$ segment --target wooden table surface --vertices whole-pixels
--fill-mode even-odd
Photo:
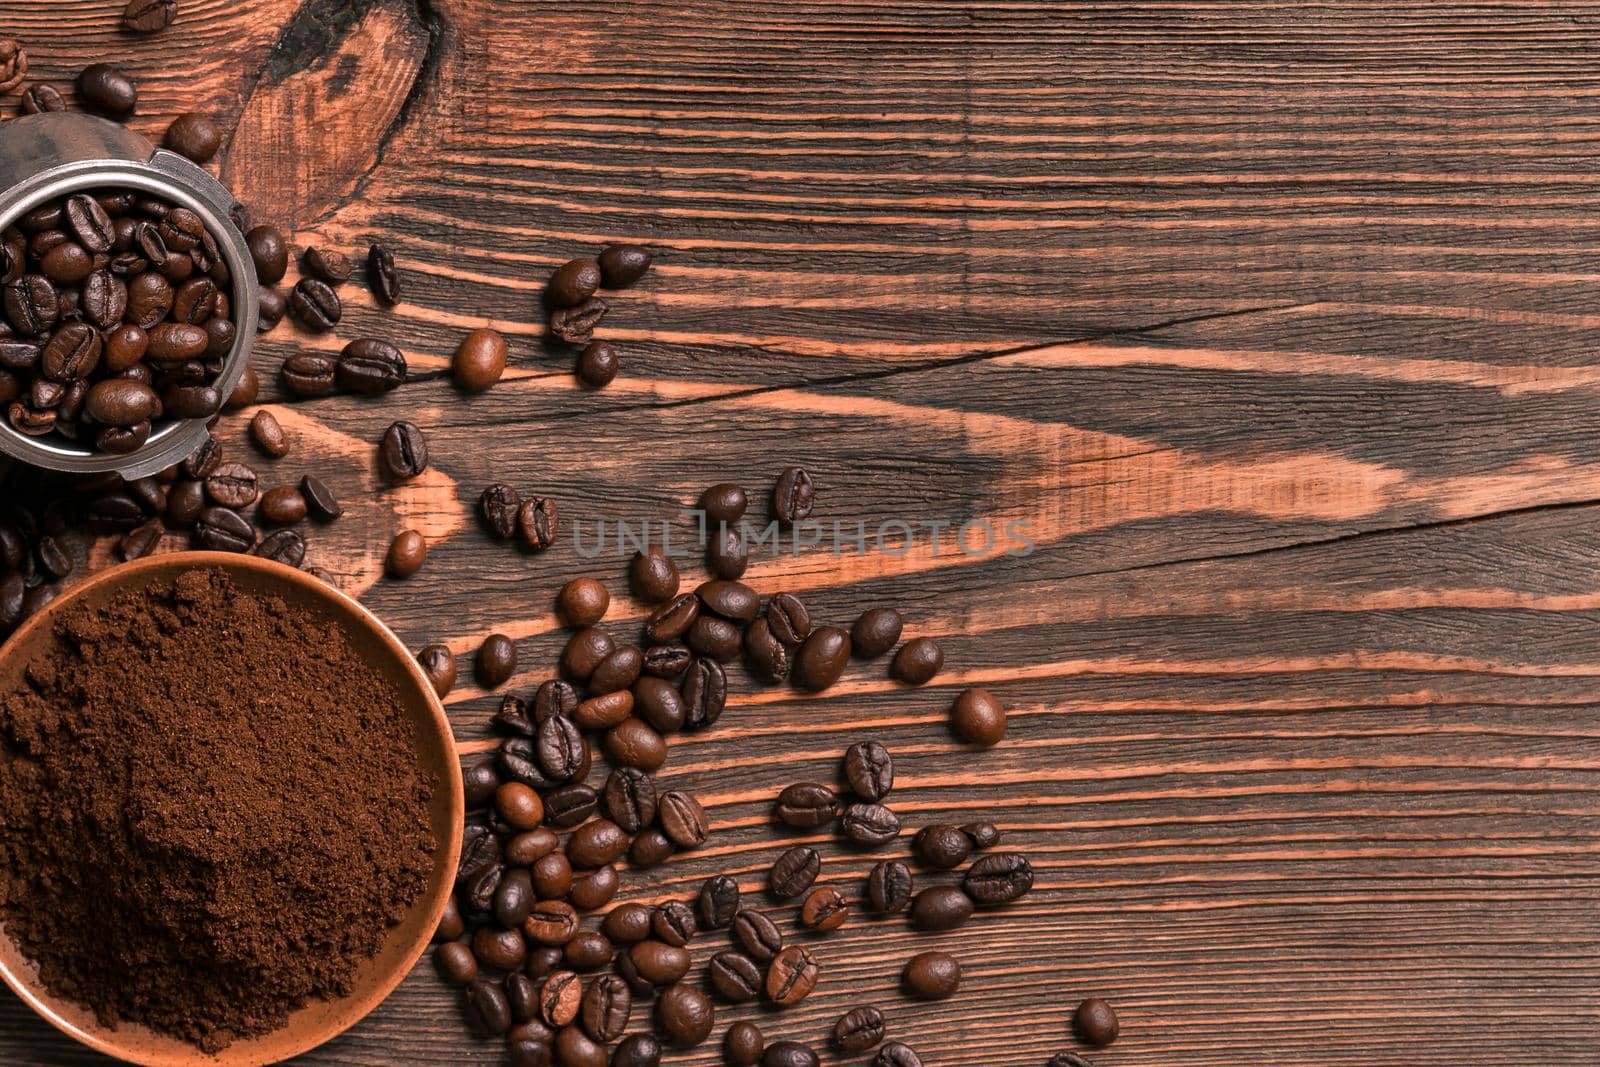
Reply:
[[[1098,1066],[1589,1064],[1600,1060],[1600,392],[1600,3],[824,0],[186,0],[171,31],[136,41],[114,32],[121,0],[7,0],[0,33],[25,39],[36,75],[64,85],[88,61],[116,59],[141,81],[140,130],[157,135],[176,112],[208,110],[234,132],[220,172],[258,217],[292,226],[296,244],[393,245],[405,273],[406,302],[391,314],[354,289],[337,337],[275,332],[255,357],[265,379],[297,347],[328,351],[363,333],[397,341],[418,373],[390,398],[267,399],[298,442],[269,478],[322,469],[350,506],[345,521],[314,533],[311,554],[415,645],[443,639],[465,653],[494,627],[520,638],[523,690],[545,675],[563,638],[549,610],[557,583],[589,571],[611,579],[619,631],[641,610],[621,596],[621,558],[581,559],[571,544],[535,557],[487,541],[467,509],[492,479],[556,497],[571,521],[670,519],[707,483],[736,479],[762,492],[790,461],[816,472],[820,520],[918,524],[909,552],[768,554],[749,580],[802,594],[825,620],[891,602],[947,647],[949,670],[925,690],[906,690],[862,663],[820,700],[744,684],[717,730],[674,740],[667,776],[704,794],[717,832],[706,849],[625,881],[624,899],[682,897],[719,869],[754,888],[784,839],[766,824],[771,797],[788,780],[828,776],[849,741],[875,734],[899,757],[897,807],[909,825],[992,814],[1035,863],[1039,889],[1021,904],[940,936],[859,918],[821,944],[820,993],[783,1015],[719,1007],[719,1024],[757,1016],[768,1035],[818,1042],[841,1010],[875,1000],[931,1066],[1035,1066],[1067,1047],[1070,1005],[1094,992],[1120,1007],[1124,1034]],[[601,332],[625,350],[623,377],[601,393],[575,388],[567,355],[543,345],[539,290],[553,265],[624,237],[660,252],[648,281],[620,298]],[[494,1064],[499,1049],[464,1036],[454,996],[423,966],[380,1010],[304,1065]],[[489,323],[513,339],[514,368],[490,394],[466,398],[440,372],[464,331]],[[943,716],[954,692],[988,685],[1013,709],[1006,744],[980,755],[951,743]],[[402,415],[429,432],[435,466],[418,484],[386,490],[373,477],[372,441]],[[9,1000],[0,1011],[0,1063],[96,1063]],[[902,961],[931,946],[954,950],[968,975],[957,1000],[913,1005],[894,990]],[[924,523],[1026,522],[1032,555],[933,550]],[[381,549],[405,525],[433,539],[428,567],[404,584],[378,578]],[[483,750],[492,698],[467,686],[449,704],[464,747]],[[872,859],[827,845],[824,880],[855,887]],[[720,1063],[712,1043],[672,1064]]]

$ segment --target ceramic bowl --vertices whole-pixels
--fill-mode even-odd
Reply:
[[[84,581],[24,624],[0,650],[0,692],[16,686],[26,662],[49,642],[53,622],[74,605],[105,602],[119,593],[199,567],[220,568],[243,590],[280,597],[290,605],[334,621],[401,696],[401,712],[415,725],[419,768],[437,780],[428,815],[438,846],[425,890],[400,923],[391,929],[379,953],[360,967],[351,995],[336,1000],[312,1002],[292,1014],[283,1029],[235,1043],[212,1056],[185,1042],[126,1022],[113,1029],[101,1025],[90,1010],[52,995],[38,980],[36,970],[0,928],[0,978],[52,1025],[91,1048],[127,1062],[152,1067],[254,1067],[286,1060],[320,1045],[354,1025],[379,1005],[410,971],[428,945],[452,891],[462,835],[463,791],[453,736],[441,704],[410,653],[397,637],[363,606],[317,578],[265,559],[224,553],[194,552],[162,555],[109,569]]]

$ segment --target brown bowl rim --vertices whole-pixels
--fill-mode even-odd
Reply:
[[[164,1051],[154,1054],[129,1052],[117,1034],[171,1038],[134,1023],[122,1023],[119,1031],[96,1025],[89,1030],[62,1016],[53,1005],[63,1000],[45,991],[34,976],[18,975],[7,961],[0,957],[0,978],[18,997],[56,1029],[84,1045],[120,1061],[147,1067],[187,1067],[192,1064],[214,1067],[254,1067],[281,1062],[311,1051],[349,1030],[382,1004],[412,971],[427,948],[454,890],[453,873],[458,864],[464,821],[464,788],[459,771],[459,752],[443,704],[407,646],[370,609],[332,585],[302,571],[262,557],[215,551],[187,551],[161,554],[107,568],[83,581],[30,617],[0,647],[0,666],[25,643],[23,639],[93,592],[115,583],[130,583],[147,572],[179,567],[214,568],[253,573],[309,591],[313,598],[343,605],[355,614],[403,664],[429,710],[437,739],[418,736],[419,758],[426,746],[442,740],[441,765],[457,770],[437,785],[448,793],[453,814],[434,867],[446,873],[416,907],[426,905],[427,916],[396,965],[368,987],[365,993],[318,1003],[348,1005],[351,1010],[332,1014],[329,1023],[263,1058],[253,1047],[281,1036],[293,1026],[294,1012],[286,1028],[237,1041],[214,1055],[193,1047],[191,1056]],[[10,941],[0,921],[0,938]]]

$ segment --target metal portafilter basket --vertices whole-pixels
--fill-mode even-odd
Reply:
[[[246,370],[257,328],[259,292],[252,258],[235,218],[242,212],[237,202],[215,178],[186,158],[152,145],[147,139],[113,122],[81,114],[54,111],[0,122],[0,231],[45,202],[73,193],[127,190],[154,195],[197,213],[213,236],[227,264],[231,281],[230,303],[237,334],[215,384],[224,397],[230,394]],[[151,475],[186,458],[207,437],[206,419],[160,418],[143,446],[127,454],[109,454],[56,434],[34,437],[19,432],[0,416],[0,453],[27,464],[55,471],[80,474],[118,473],[128,481]]]

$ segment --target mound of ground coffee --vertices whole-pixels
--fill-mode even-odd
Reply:
[[[49,653],[28,664],[26,690],[0,694],[0,915],[51,991],[92,1008],[106,1024],[134,1020],[214,1052],[235,1040],[276,1029],[305,1000],[348,993],[355,973],[423,890],[434,846],[426,814],[432,783],[418,776],[413,731],[397,711],[397,694],[361,660],[337,626],[236,588],[220,571],[202,569],[122,595],[99,610],[83,606],[58,620]]]

